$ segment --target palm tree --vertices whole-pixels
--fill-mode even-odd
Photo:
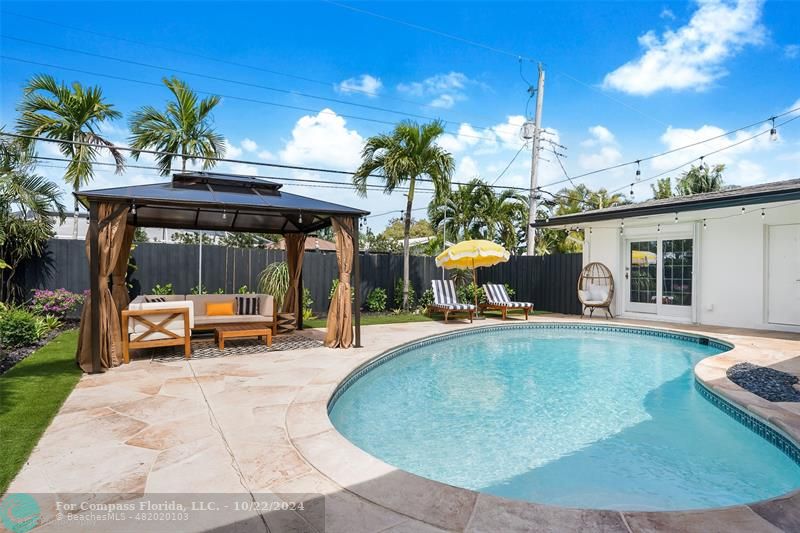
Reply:
[[[696,166],[692,165],[691,169],[683,174],[676,184],[676,188],[679,195],[689,195],[701,193],[718,191],[723,189],[723,184],[722,173],[725,168],[725,164],[719,164],[712,167],[705,163]]]
[[[657,180],[655,184],[651,184],[651,189],[653,193],[653,199],[662,199],[669,198],[673,196],[671,181],[671,178],[668,177]]]
[[[521,237],[518,228],[527,228],[528,210],[527,197],[512,190],[504,190],[497,194],[487,186],[487,193],[482,195],[478,203],[479,217],[478,222],[481,226],[481,236],[485,239],[500,243],[511,252],[517,253],[521,241]]]
[[[0,276],[4,282],[0,286],[0,300],[7,301],[13,296],[13,281],[17,268],[22,261],[39,256],[52,233],[54,222],[52,216],[53,211],[63,222],[64,216],[64,206],[60,201],[61,191],[58,185],[32,173],[33,167],[31,157],[30,145],[15,140],[10,141],[3,137],[0,141],[0,255],[2,264]]]
[[[225,154],[224,138],[213,129],[211,111],[220,103],[221,97],[213,95],[199,101],[197,96],[186,83],[174,77],[162,81],[172,94],[175,100],[167,102],[165,111],[160,111],[151,106],[144,106],[134,113],[130,121],[132,156],[138,160],[142,150],[152,149],[162,153],[155,156],[161,175],[167,176],[171,172],[173,159],[180,153],[182,171],[186,170],[187,160],[194,163],[198,159],[203,159],[203,169],[215,166],[216,162],[213,158],[222,158]]]
[[[486,184],[478,178],[474,178],[465,184],[459,185],[443,199],[433,198],[428,207],[428,218],[438,233],[447,229],[447,233],[454,241],[472,239],[477,233],[475,226],[478,216],[479,198],[486,194]]]
[[[383,179],[384,193],[389,194],[399,187],[408,185],[404,227],[403,309],[408,309],[409,279],[409,238],[414,191],[417,179],[426,176],[434,185],[434,196],[440,200],[446,197],[450,184],[450,179],[455,167],[453,156],[435,143],[436,139],[444,132],[443,125],[439,120],[421,126],[411,121],[404,121],[397,125],[391,134],[381,134],[368,138],[362,151],[362,162],[353,177],[353,184],[360,195],[365,197],[367,193],[367,178],[376,173]]]
[[[94,178],[93,164],[100,152],[100,146],[104,146],[114,158],[117,174],[124,170],[124,159],[121,153],[113,144],[98,133],[97,129],[103,122],[121,117],[121,113],[115,110],[113,105],[106,102],[99,86],[85,87],[76,81],[70,86],[57,82],[51,75],[36,75],[23,88],[23,98],[19,106],[20,116],[17,122],[18,133],[33,137],[42,136],[59,141],[59,150],[69,160],[64,177],[75,193]],[[75,197],[73,237],[77,239],[79,202]]]

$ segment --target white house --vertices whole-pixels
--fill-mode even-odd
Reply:
[[[536,221],[535,228],[580,228],[584,234],[583,263],[600,262],[608,266],[614,277],[615,292],[611,310],[616,316],[702,324],[800,332],[800,179],[796,179],[710,193],[641,202]]]

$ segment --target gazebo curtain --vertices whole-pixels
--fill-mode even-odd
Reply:
[[[289,233],[284,236],[287,258],[290,285],[287,293],[284,299],[283,308],[283,313],[292,313],[296,317],[302,312],[300,299],[298,292],[299,282],[303,264],[306,235],[301,233]]]
[[[352,269],[354,244],[353,239],[354,224],[352,218],[342,217],[332,217],[336,248],[339,276],[339,282],[329,308],[327,323],[327,330],[324,343],[329,348],[349,348],[352,344],[353,339],[351,289],[350,277]]]
[[[136,227],[132,225],[126,225],[123,238],[117,259],[111,275],[112,281],[112,287],[111,292],[118,314],[128,307],[130,301],[128,289],[126,285],[126,279],[132,242]]]
[[[101,367],[108,368],[119,365],[121,361],[121,349],[120,317],[107,280],[117,266],[126,234],[126,221],[129,209],[126,207],[119,210],[119,204],[101,203],[98,207],[99,229],[98,233],[99,295],[89,294],[84,304],[81,318],[78,347],[76,357],[81,368],[88,373],[92,371],[92,331],[91,298],[99,298],[99,347]],[[86,247],[87,257],[91,263],[91,249],[90,236],[87,236]]]

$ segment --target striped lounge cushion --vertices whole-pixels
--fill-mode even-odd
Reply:
[[[447,304],[435,304],[435,306],[452,310],[474,310],[475,306],[472,304],[452,303]]]
[[[504,285],[488,283],[484,285],[487,300],[490,304],[510,308],[518,308],[533,307],[533,304],[528,302],[515,302],[510,300]]]
[[[257,296],[237,296],[235,299],[235,310],[237,315],[260,315],[260,298]]]
[[[166,298],[164,297],[146,297],[145,300],[148,303],[161,303],[166,302]]]

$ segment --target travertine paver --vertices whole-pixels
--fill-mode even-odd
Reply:
[[[326,404],[338,383],[357,367],[395,345],[468,327],[489,326],[502,323],[492,319],[470,325],[464,321],[397,324],[362,328],[365,348],[349,350],[310,349],[174,362],[138,360],[100,375],[85,375],[65,403],[8,492],[121,493],[123,498],[136,499],[142,493],[254,493],[325,495],[325,530],[329,532],[546,531],[748,531],[800,531],[800,492],[748,506],[696,512],[636,513],[566,509],[503,499],[441,484],[397,469],[363,452],[336,432],[327,415]],[[725,369],[743,360],[800,375],[800,335],[626,321],[592,321],[634,324],[699,332],[734,343],[736,349],[701,361],[695,373],[704,384],[774,425],[796,440],[800,440],[800,404],[770,403],[741,389],[726,378]],[[265,515],[271,531],[307,531],[315,528],[312,505],[304,512]],[[227,523],[222,515],[203,525],[181,526],[180,531],[220,527],[233,531],[265,531],[261,517],[254,513],[238,523]],[[531,322],[577,320],[573,317],[532,317]],[[303,334],[320,338],[324,331],[311,329]],[[56,522],[48,522],[41,530],[56,530]]]

